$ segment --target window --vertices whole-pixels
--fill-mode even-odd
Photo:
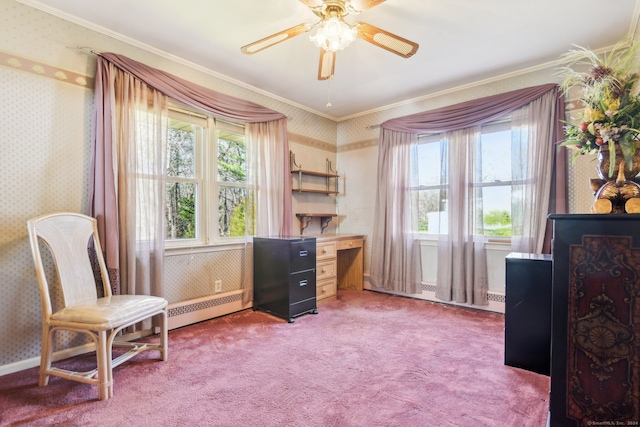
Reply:
[[[165,238],[168,246],[207,244],[235,237],[241,237],[246,235],[245,213],[249,191],[246,181],[246,153],[244,137],[244,130],[242,126],[171,109],[167,148],[168,152],[168,162],[166,177]]]
[[[242,133],[230,126],[221,124],[218,126],[217,145],[217,178],[216,182],[218,190],[217,200],[218,208],[218,229],[221,237],[240,237],[246,235],[245,217],[248,193],[246,182],[246,151],[243,128]]]
[[[509,121],[483,125],[481,131],[471,152],[475,168],[475,176],[471,177],[473,192],[473,211],[475,215],[473,221],[475,234],[498,237],[509,237],[513,235],[521,235],[521,231],[512,222],[511,217],[523,215],[520,208],[523,204],[523,183],[522,176],[526,168],[526,130],[512,129]],[[419,233],[434,234],[448,234],[447,207],[449,175],[448,142],[443,134],[420,136],[418,145],[412,149],[412,176],[411,189],[415,208],[414,219]]]
[[[447,175],[448,153],[445,142],[440,134],[420,137],[418,145],[413,149],[412,158],[412,186],[413,204],[418,210],[414,213],[418,218],[413,222],[418,224],[418,232],[433,234],[447,234],[447,187],[448,179]]]

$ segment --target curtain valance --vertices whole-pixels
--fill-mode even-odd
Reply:
[[[524,208],[516,209],[522,229],[521,236],[512,237],[520,252],[527,243],[527,251],[548,253],[550,246],[547,213],[566,212],[566,152],[556,150],[556,143],[562,139],[565,107],[561,89],[557,84],[545,84],[478,99],[385,121],[381,126],[378,162],[378,177],[370,278],[373,285],[397,292],[412,293],[416,289],[420,292],[421,276],[417,270],[421,265],[420,258],[416,261],[416,229],[415,218],[419,208],[413,204],[419,199],[412,193],[412,147],[417,143],[419,134],[441,133],[449,151],[447,156],[442,156],[441,170],[448,171],[445,180],[440,182],[448,190],[439,194],[446,197],[447,209],[442,211],[444,223],[448,225],[448,231],[439,234],[436,297],[448,301],[452,300],[474,304],[487,304],[488,283],[486,268],[484,235],[476,232],[475,222],[477,210],[473,204],[475,171],[477,157],[473,152],[480,140],[482,125],[509,115],[516,116],[514,129],[526,128],[527,168],[521,180],[528,184],[517,190],[525,194],[528,210],[523,216]]]
[[[185,80],[171,74],[136,61],[125,56],[112,53],[99,53],[98,58],[98,67],[101,67],[101,61],[107,61],[121,69],[133,75],[150,86],[170,97],[184,104],[212,114],[218,117],[246,123],[253,123],[274,121],[284,119],[286,115],[260,105],[224,94]]]
[[[409,133],[437,133],[462,129],[483,124],[502,117],[540,97],[551,90],[561,91],[557,84],[544,84],[478,99],[476,99],[453,105],[388,120],[380,125],[384,129]]]
[[[245,124],[246,131],[248,176],[247,185],[251,188],[255,200],[250,213],[260,218],[260,230],[267,235],[292,235],[292,206],[287,122],[286,115],[257,104],[220,93],[114,53],[100,53],[97,58],[94,98],[94,121],[89,192],[89,215],[96,217],[107,264],[111,277],[114,294],[125,293],[163,295],[164,226],[166,157],[166,143],[168,131],[168,97],[198,111]],[[250,267],[251,258],[248,237],[245,243],[245,261]],[[244,283],[243,290],[245,297],[251,294],[250,283]],[[150,174],[154,179],[139,179]],[[250,282],[250,275],[245,275],[245,281]]]

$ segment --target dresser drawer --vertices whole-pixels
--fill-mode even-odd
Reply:
[[[336,242],[326,242],[317,244],[316,257],[317,260],[327,259],[336,257]]]
[[[316,273],[316,277],[318,281],[336,276],[337,264],[335,257],[334,259],[326,261],[321,261],[317,262]]]
[[[316,290],[316,299],[319,300],[337,295],[337,282],[335,278],[324,280],[318,282]]]
[[[309,241],[290,242],[290,271],[293,272],[301,271],[315,268],[316,260],[315,254],[316,252],[316,245],[314,240]]]
[[[337,250],[341,250],[354,248],[358,248],[362,247],[363,243],[363,239],[351,239],[347,240],[343,240],[337,241]]]

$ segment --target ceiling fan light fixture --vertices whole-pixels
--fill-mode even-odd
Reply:
[[[322,21],[315,35],[310,36],[310,40],[318,47],[330,52],[335,52],[339,50],[343,50],[353,42],[357,36],[357,27],[349,25],[342,19],[338,17],[332,17],[323,21]]]

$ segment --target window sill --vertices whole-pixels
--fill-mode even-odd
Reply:
[[[485,245],[485,248],[494,249],[498,249],[505,250],[510,248],[511,243],[511,239],[507,238],[487,238]],[[437,246],[438,242],[438,235],[419,235],[416,240],[420,241],[420,245],[425,246]]]
[[[203,244],[193,245],[170,246],[166,247],[164,252],[165,256],[171,256],[188,255],[200,253],[206,253],[222,251],[237,250],[244,249],[246,242],[244,241],[235,240],[227,242],[217,242],[213,244],[201,245]]]

